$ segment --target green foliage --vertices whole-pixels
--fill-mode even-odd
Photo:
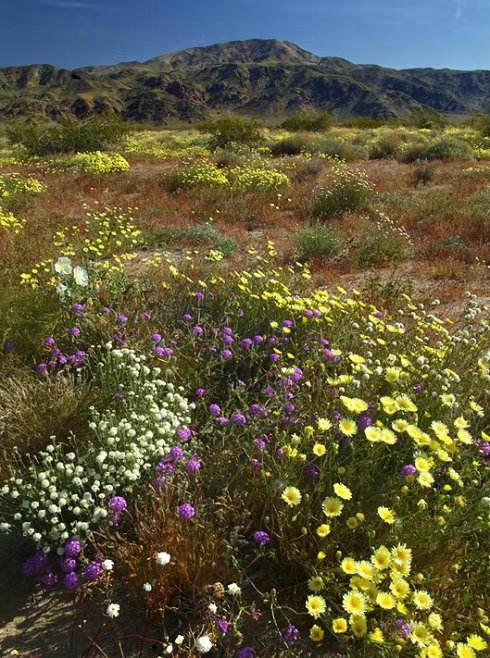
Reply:
[[[228,177],[231,184],[236,188],[240,190],[247,190],[261,192],[279,191],[289,185],[289,179],[286,174],[250,164],[249,166],[237,167],[229,170]]]
[[[310,150],[313,142],[311,136],[303,134],[296,134],[284,138],[272,143],[270,146],[271,154],[276,157],[300,155]]]
[[[341,245],[341,241],[339,235],[329,227],[324,225],[317,225],[317,226],[306,228],[296,232],[294,236],[294,242],[301,258],[308,259],[316,258],[321,259],[329,259],[337,254]]]
[[[312,207],[312,215],[314,220],[323,220],[344,215],[345,213],[362,210],[367,207],[373,196],[373,191],[363,172],[351,170],[344,166],[342,167],[338,166],[335,172],[333,183],[330,187],[320,189],[313,198]]]
[[[438,140],[429,145],[421,154],[421,159],[430,160],[446,160],[455,159],[468,160],[473,159],[473,151],[467,142],[457,138],[446,137]]]
[[[369,159],[380,159],[394,157],[396,154],[401,142],[400,136],[395,133],[381,136],[378,140],[371,144],[369,150]]]
[[[298,131],[302,131],[319,132],[328,130],[332,124],[332,116],[328,113],[323,113],[303,111],[290,116],[282,123],[280,127],[293,132]]]
[[[429,108],[422,108],[416,110],[411,113],[407,121],[407,125],[422,129],[438,129],[446,127],[449,123],[448,119],[436,111]]]
[[[7,135],[12,143],[23,147],[31,155],[37,155],[41,156],[62,153],[107,150],[121,144],[127,136],[129,129],[126,123],[116,115],[103,115],[92,117],[83,121],[78,121],[72,118],[64,119],[57,123],[51,121],[31,122],[17,121],[7,126]]]
[[[75,174],[105,174],[117,172],[123,172],[129,170],[129,164],[125,158],[119,154],[111,154],[97,151],[89,153],[78,153],[67,159],[53,161],[52,166],[57,169]]]
[[[226,149],[238,144],[249,146],[256,145],[262,141],[261,122],[256,119],[252,119],[236,116],[225,116],[206,123],[201,126],[201,130],[212,134],[208,145],[210,150],[214,151],[219,148]]]

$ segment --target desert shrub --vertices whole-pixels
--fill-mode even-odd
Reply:
[[[297,231],[294,235],[294,242],[301,258],[308,259],[316,258],[321,259],[329,259],[337,254],[341,245],[341,240],[338,234],[329,227],[322,225],[307,228]]]
[[[435,173],[433,168],[427,161],[418,163],[413,172],[413,183],[416,188],[419,184],[426,185],[433,179]]]
[[[323,138],[317,140],[312,144],[311,151],[318,154],[322,154],[329,157],[348,161],[349,145],[339,139],[331,138]]]
[[[343,166],[337,165],[331,186],[317,190],[312,202],[312,216],[314,220],[324,220],[332,217],[341,216],[346,213],[365,209],[373,197],[373,191],[364,173],[360,171],[356,171]]]
[[[271,152],[274,157],[289,156],[295,156],[310,151],[313,141],[312,137],[306,134],[296,134],[284,138],[270,144],[270,148]]]
[[[297,182],[303,182],[316,177],[325,169],[325,160],[315,157],[308,158],[297,158],[294,162],[294,167],[292,170],[290,175],[292,179]]]
[[[448,119],[436,111],[429,108],[422,108],[413,111],[409,116],[406,122],[407,125],[415,127],[419,129],[438,129],[446,127],[449,123]]]
[[[401,263],[413,254],[413,244],[410,236],[404,228],[398,226],[385,214],[379,211],[375,211],[372,216],[371,221],[366,227],[360,236],[355,247],[355,259],[358,266],[363,269],[389,264],[394,265]]]
[[[129,164],[123,156],[119,154],[111,154],[97,151],[95,152],[78,153],[66,159],[52,161],[51,165],[55,169],[69,172],[76,175],[83,174],[93,174],[98,175],[128,171],[129,169]]]
[[[153,227],[143,235],[143,240],[146,245],[161,246],[183,243],[193,246],[212,245],[219,243],[220,236],[215,227],[210,224],[198,225],[184,228],[176,227]]]
[[[369,159],[380,159],[394,157],[398,150],[402,141],[399,135],[394,133],[382,136],[376,141],[369,146]]]
[[[397,158],[400,162],[409,164],[420,160],[426,159],[425,156],[427,146],[426,142],[421,141],[419,142],[410,142],[401,145],[397,152]]]
[[[326,113],[308,112],[304,111],[292,115],[283,121],[280,127],[291,132],[302,131],[307,131],[318,132],[328,130],[332,124],[332,118],[330,114]]]
[[[447,160],[454,159],[469,160],[474,158],[473,149],[463,140],[448,137],[440,139],[427,146],[421,154],[420,159],[431,160]]]
[[[200,162],[187,164],[184,168],[173,171],[166,175],[164,182],[166,189],[170,192],[201,186],[206,187],[216,187],[227,186],[229,182],[224,170],[212,163],[204,160]]]
[[[49,122],[22,121],[11,123],[7,128],[7,134],[11,142],[22,146],[29,154],[41,156],[60,153],[106,150],[122,144],[129,132],[128,126],[117,115],[93,116],[83,121],[78,121],[74,119],[65,119],[57,123]]]
[[[261,124],[259,120],[236,116],[225,116],[212,121],[207,122],[201,126],[201,130],[211,134],[208,146],[212,151],[229,148],[235,145],[242,145],[251,146],[260,143],[262,140]]]
[[[17,173],[11,173],[4,175],[0,175],[0,199],[6,199],[20,195],[34,195],[42,193],[46,190],[46,186],[39,180],[30,176],[24,177]]]
[[[286,174],[261,167],[255,166],[252,164],[248,166],[238,167],[231,169],[227,172],[228,179],[233,187],[240,190],[247,190],[261,192],[269,192],[281,190],[289,185],[289,179]]]
[[[7,231],[12,231],[17,234],[23,228],[25,221],[16,217],[13,213],[7,210],[0,205],[0,229]]]

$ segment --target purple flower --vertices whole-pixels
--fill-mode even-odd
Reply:
[[[284,642],[288,648],[292,647],[300,638],[300,633],[298,628],[291,624],[290,624],[282,631],[281,635]]]
[[[116,319],[116,320],[118,323],[123,325],[127,323],[128,322],[128,318],[127,316],[123,314],[119,314]]]
[[[10,341],[5,343],[4,342],[3,350],[5,354],[7,354],[11,353],[15,350],[16,346],[16,345],[14,342]]]
[[[162,476],[157,476],[157,477],[153,479],[152,484],[156,491],[162,489],[165,484],[166,480],[166,478]]]
[[[75,315],[80,315],[85,309],[85,305],[77,303],[71,307],[71,312]]]
[[[197,325],[193,327],[192,332],[194,335],[198,336],[202,336],[204,332],[203,328],[201,326]]]
[[[305,476],[312,479],[318,477],[320,474],[320,470],[316,465],[312,463],[309,463],[305,465],[304,470]]]
[[[145,311],[143,314],[144,319],[149,321],[150,320],[152,319],[153,315],[154,314],[150,311]]]
[[[81,331],[79,327],[75,326],[70,329],[70,332],[69,332],[72,337],[79,337],[81,333]]]
[[[81,551],[81,544],[79,540],[75,539],[70,539],[65,543],[64,550],[64,556],[72,558],[76,558],[80,555]]]
[[[262,469],[262,465],[260,461],[258,459],[254,458],[253,457],[250,461],[250,464],[253,471],[256,472],[260,471]]]
[[[222,427],[223,427],[229,424],[229,420],[227,417],[223,416],[219,416],[216,420],[217,424]]]
[[[221,409],[219,405],[215,403],[214,403],[209,406],[209,413],[213,416],[217,417],[221,415]]]
[[[236,412],[232,415],[231,419],[232,423],[238,426],[243,426],[247,424],[247,420],[245,416],[241,413],[240,412]]]
[[[233,336],[233,329],[230,327],[227,327],[223,328],[223,335]]]
[[[48,557],[46,553],[40,549],[33,554],[33,556],[24,562],[23,567],[23,571],[26,576],[32,576],[40,572],[47,566],[48,562]]]
[[[196,475],[200,470],[202,466],[202,462],[198,459],[196,458],[192,458],[187,462],[186,466],[186,470],[189,475]]]
[[[52,571],[48,571],[42,575],[41,580],[42,584],[47,587],[52,587],[56,585],[58,581],[58,578],[56,574]]]
[[[255,649],[253,647],[247,646],[238,651],[237,656],[237,658],[255,658],[257,654],[256,653]]]
[[[183,459],[184,457],[184,452],[180,446],[174,446],[170,450],[168,459],[172,461],[179,461]]]
[[[66,589],[70,590],[74,590],[77,588],[79,580],[77,574],[72,571],[66,574],[63,579],[63,584]]]
[[[152,342],[157,343],[161,341],[162,340],[162,336],[158,333],[154,333],[153,335],[152,333],[151,340]]]
[[[272,353],[270,356],[270,360],[274,363],[276,363],[280,361],[281,356],[275,353]]]
[[[221,355],[224,360],[229,360],[233,358],[233,353],[231,350],[227,349],[226,349],[221,352]]]
[[[195,394],[197,398],[201,398],[205,396],[206,392],[206,389],[202,388],[197,388],[195,392]]]
[[[253,341],[249,338],[244,338],[240,343],[241,347],[245,350],[249,350],[253,345]]]
[[[358,417],[357,422],[358,428],[362,431],[373,424],[372,418],[367,415],[362,415]]]
[[[402,619],[397,619],[394,623],[394,624],[398,631],[401,636],[405,639],[406,639],[410,636],[411,632],[411,626]]]
[[[191,322],[193,319],[192,315],[191,315],[187,313],[182,316],[183,321],[187,322]]]
[[[109,507],[113,513],[113,522],[115,526],[119,525],[120,520],[122,515],[127,509],[128,505],[126,499],[120,496],[115,496],[110,498],[108,502]]]
[[[258,530],[260,531],[253,532],[253,539],[256,544],[261,548],[263,548],[267,546],[271,541],[271,537],[270,536],[267,532]]]
[[[224,636],[228,633],[232,626],[232,624],[226,620],[222,619],[217,622],[218,631],[219,630]]]
[[[205,296],[205,293],[201,291],[198,291],[195,295],[195,299],[199,302],[204,300]]]
[[[254,335],[253,341],[255,345],[262,345],[265,341],[265,339],[260,335],[256,335],[255,337]]]
[[[406,480],[411,476],[416,475],[414,474],[418,471],[417,470],[415,466],[411,464],[408,464],[402,467],[400,474]]]
[[[182,428],[178,428],[176,433],[181,442],[186,443],[191,439],[192,435],[192,430],[187,427],[180,427]]]
[[[77,564],[76,560],[73,558],[65,558],[62,562],[62,569],[65,573],[72,572],[76,570]]]
[[[41,364],[37,364],[35,368],[38,375],[43,376],[48,374],[48,365],[45,363],[39,363]]]
[[[189,520],[194,517],[196,513],[195,509],[190,503],[185,503],[178,506],[178,515],[180,519],[185,520]]]
[[[49,348],[53,347],[55,344],[55,339],[52,337],[46,337],[43,342],[44,347]]]
[[[173,355],[173,351],[170,347],[165,347],[155,346],[152,351],[154,355],[158,358],[160,358],[164,359],[169,358]]]
[[[223,342],[225,346],[229,346],[233,344],[235,342],[233,337],[231,336],[225,335],[223,338]]]
[[[94,582],[99,579],[103,572],[103,568],[101,562],[93,561],[87,565],[84,569],[83,574],[85,579],[89,582]]]

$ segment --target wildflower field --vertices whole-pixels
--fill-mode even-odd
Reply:
[[[490,459],[490,141],[468,126],[434,130],[384,126],[366,129],[342,127],[307,135],[267,128],[256,143],[217,145],[216,137],[196,130],[133,130],[116,149],[38,155],[0,135],[0,654],[29,657],[174,657],[474,658],[490,656],[490,494],[488,474]]]

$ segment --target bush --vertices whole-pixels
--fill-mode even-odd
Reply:
[[[443,128],[449,124],[448,119],[436,111],[429,108],[422,108],[416,110],[411,113],[407,121],[407,125],[415,127],[419,129],[438,129]]]
[[[384,135],[371,145],[369,149],[369,159],[380,159],[394,157],[396,154],[401,143],[401,139],[399,135],[395,134]]]
[[[219,118],[215,120],[201,125],[201,130],[212,134],[208,145],[210,150],[214,151],[219,148],[225,149],[237,144],[240,145],[252,146],[262,141],[261,123],[256,119],[248,119],[243,117],[231,116]]]
[[[299,155],[310,150],[313,142],[311,137],[307,135],[297,134],[298,135],[289,136],[271,144],[270,148],[272,155],[276,157],[285,156],[292,156]]]
[[[79,153],[65,160],[59,160],[52,163],[55,169],[59,169],[63,171],[67,171],[74,174],[105,174],[119,172],[123,172],[129,170],[129,164],[123,156],[118,154],[110,154],[98,151],[91,153]]]
[[[328,130],[332,124],[332,116],[328,113],[305,112],[300,112],[290,116],[282,123],[280,127],[293,132],[298,131],[305,131],[318,132]]]
[[[283,173],[249,165],[250,166],[238,167],[229,170],[228,175],[228,180],[236,189],[264,192],[278,191],[283,188],[289,186],[289,179],[287,175]]]
[[[182,189],[187,189],[200,186],[207,187],[221,187],[229,184],[225,171],[208,161],[202,161],[194,164],[190,164],[181,170],[173,171],[166,175],[164,181],[164,185],[168,192],[172,193]]]
[[[334,256],[338,253],[341,243],[339,235],[326,226],[317,226],[297,231],[294,236],[294,241],[301,258],[308,259],[315,258],[328,259]]]
[[[128,125],[116,115],[94,116],[84,121],[78,121],[74,119],[64,119],[58,123],[45,121],[39,122],[28,122],[22,121],[11,123],[7,128],[7,134],[11,142],[25,148],[28,154],[41,156],[59,153],[79,152],[103,150],[107,150],[121,144],[127,136],[129,131]]]
[[[420,159],[431,160],[445,160],[456,159],[467,160],[474,159],[473,151],[469,145],[464,141],[453,138],[442,138],[429,145],[426,149],[423,150]]]
[[[434,175],[434,168],[427,163],[429,162],[420,162],[414,170],[413,175],[413,183],[416,188],[421,183],[425,186],[433,179]]]
[[[332,217],[341,216],[346,213],[365,209],[368,205],[373,195],[373,191],[363,173],[344,168],[337,169],[335,178],[332,186],[328,188],[324,188],[319,190],[313,200],[312,207],[312,214],[314,219],[319,220],[328,219]]]

